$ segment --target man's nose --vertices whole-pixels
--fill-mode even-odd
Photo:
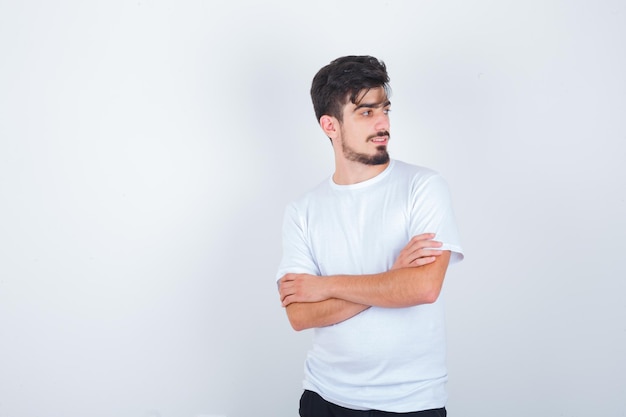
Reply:
[[[386,113],[382,113],[376,118],[375,129],[378,131],[389,130],[389,117]]]

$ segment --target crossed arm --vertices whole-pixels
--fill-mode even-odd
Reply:
[[[279,280],[279,293],[292,327],[296,330],[332,325],[348,319],[372,306],[392,308],[432,303],[438,298],[450,257],[450,252],[437,249],[442,244],[433,240],[434,234],[423,234],[414,237],[405,247],[390,270],[379,274],[357,275],[335,275],[322,277],[306,274],[287,274]]]

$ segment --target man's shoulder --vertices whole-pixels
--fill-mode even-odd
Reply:
[[[293,200],[289,202],[288,206],[293,207],[303,207],[307,206],[310,202],[322,198],[327,195],[330,189],[329,180],[331,179],[327,178],[315,186],[297,197]]]
[[[438,172],[433,169],[423,166],[413,164],[398,160],[394,160],[393,173],[396,177],[404,178],[414,180],[419,180],[423,181],[433,177],[441,176]]]

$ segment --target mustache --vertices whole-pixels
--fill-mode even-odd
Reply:
[[[367,141],[369,141],[375,138],[383,136],[387,136],[390,140],[390,133],[387,131],[380,131],[375,134],[367,137]]]

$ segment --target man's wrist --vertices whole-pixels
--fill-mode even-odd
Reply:
[[[327,298],[334,298],[352,302],[347,295],[348,290],[346,286],[348,284],[347,280],[351,277],[347,275],[332,275],[325,278],[326,294]]]

